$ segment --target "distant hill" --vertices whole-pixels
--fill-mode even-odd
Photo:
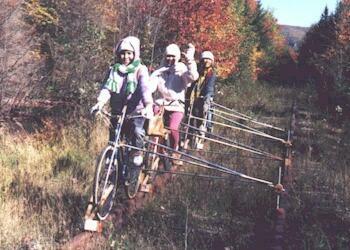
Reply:
[[[280,25],[280,26],[282,33],[286,38],[289,46],[295,48],[297,48],[305,35],[309,28],[308,27],[304,27],[285,25]]]

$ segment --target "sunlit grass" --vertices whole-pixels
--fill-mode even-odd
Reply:
[[[0,246],[6,249],[20,248],[47,249],[54,249],[81,231],[83,224],[83,215],[92,186],[95,160],[100,150],[106,143],[108,135],[106,125],[96,121],[92,127],[82,122],[57,131],[51,130],[29,135],[16,135],[4,132],[0,136],[0,240]],[[223,246],[233,249],[250,249],[261,244],[256,235],[269,234],[273,228],[276,194],[265,185],[244,181],[237,177],[227,180],[202,179],[195,177],[178,176],[166,187],[165,191],[130,218],[127,227],[109,236],[109,244],[116,249],[184,249],[185,245],[190,249],[213,249]],[[294,147],[295,180],[293,187],[289,190],[290,204],[287,215],[287,233],[286,240],[292,249],[347,249],[350,237],[348,229],[350,214],[350,197],[349,188],[350,174],[348,168],[350,160],[348,155],[350,144],[349,127],[345,125],[331,125],[311,103],[312,94],[298,90],[298,100],[304,113],[300,113],[297,119],[302,130],[297,133]],[[233,85],[221,87],[225,94],[218,102],[265,122],[284,128],[289,127],[290,111],[295,90],[257,83],[244,86]],[[266,159],[254,159],[252,154],[213,143],[206,144],[206,149],[214,152],[200,153],[199,157],[222,165],[239,172],[276,183],[279,162]],[[223,136],[277,155],[283,155],[283,147],[278,143],[236,131],[215,127],[214,131]],[[197,167],[187,165],[178,169],[194,173],[221,176],[227,175]],[[275,132],[274,135],[283,138],[284,134]]]
[[[1,246],[7,248],[23,247],[36,248],[56,248],[60,242],[68,239],[81,230],[83,222],[82,218],[93,178],[95,158],[106,139],[106,128],[99,123],[91,131],[89,138],[83,133],[83,128],[75,127],[64,129],[56,133],[54,137],[48,138],[44,134],[26,135],[16,135],[5,133],[1,135],[0,162],[0,200],[1,207],[0,211],[1,223],[0,232]]]

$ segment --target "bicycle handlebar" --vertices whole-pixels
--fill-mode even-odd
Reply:
[[[96,115],[101,114],[109,118],[116,118],[121,115],[123,114],[118,115],[114,115],[102,109],[102,110],[96,112]],[[138,115],[127,115],[124,117],[128,119],[141,118],[148,118],[146,117],[145,116],[141,114],[136,114]]]

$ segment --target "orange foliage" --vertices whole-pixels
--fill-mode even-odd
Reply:
[[[246,0],[246,4],[248,8],[248,13],[249,15],[253,15],[257,10],[258,5],[256,0]]]
[[[236,71],[239,39],[236,30],[237,29],[234,22],[232,22],[232,17],[229,11],[229,1],[219,0],[206,1],[196,0],[189,1],[183,0],[177,0],[169,2],[169,10],[166,22],[167,23],[166,27],[169,27],[169,36],[176,33],[178,37],[174,37],[174,42],[183,45],[191,42],[197,47],[197,51],[210,50],[214,53],[218,67],[218,74],[223,77],[224,77]]]
[[[264,19],[264,30],[266,30],[268,39],[272,42],[272,44],[275,49],[276,55],[281,55],[281,54],[286,46],[286,42],[285,39],[282,34],[278,25],[277,24],[277,20],[269,13],[268,12]]]

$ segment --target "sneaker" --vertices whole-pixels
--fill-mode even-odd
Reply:
[[[141,155],[135,155],[133,158],[133,164],[138,167],[142,165],[143,161],[143,156]]]

